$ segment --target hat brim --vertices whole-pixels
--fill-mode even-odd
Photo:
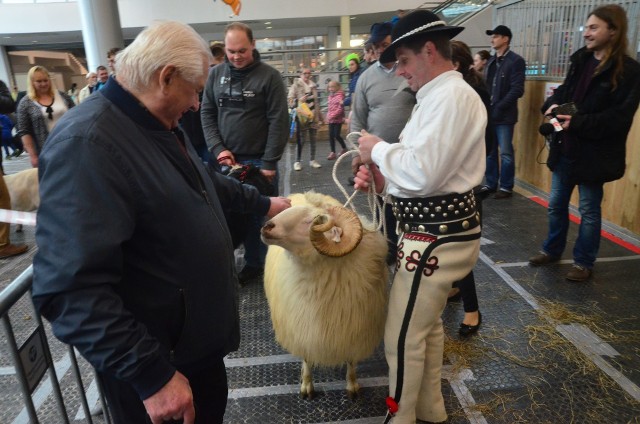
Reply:
[[[396,61],[396,50],[399,46],[407,43],[408,41],[424,34],[446,34],[450,40],[464,30],[464,27],[454,26],[439,26],[430,28],[427,30],[417,33],[407,37],[400,38],[394,41],[384,50],[379,59],[381,63],[386,63]]]

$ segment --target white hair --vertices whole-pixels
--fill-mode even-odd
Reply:
[[[143,92],[148,89],[156,71],[167,65],[172,65],[176,67],[181,77],[194,84],[201,77],[206,66],[213,57],[207,44],[196,32],[193,28],[185,24],[174,21],[157,21],[142,31],[129,46],[117,54],[115,60],[115,67],[117,78],[123,82],[132,90]]]

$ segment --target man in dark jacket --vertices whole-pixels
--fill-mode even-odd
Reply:
[[[485,183],[488,190],[492,192],[498,190],[494,197],[498,199],[511,198],[514,185],[515,167],[513,140],[514,127],[518,119],[517,100],[524,94],[525,74],[525,62],[523,58],[510,50],[510,44],[512,37],[511,29],[503,25],[499,25],[493,30],[487,30],[486,34],[491,36],[491,44],[495,51],[495,55],[490,58],[485,68],[484,73],[491,97],[491,115],[489,119],[495,130],[495,142],[492,149],[488,154],[485,176]]]
[[[598,6],[589,16],[584,31],[585,46],[571,56],[571,64],[564,82],[545,103],[541,109],[548,117],[559,105],[574,102],[578,110],[572,115],[561,112],[562,108],[555,111],[562,128],[550,152],[548,164],[553,173],[548,210],[549,232],[540,253],[528,259],[532,265],[543,265],[559,260],[566,246],[569,217],[568,207],[573,189],[577,184],[579,189],[579,208],[581,219],[578,236],[573,251],[574,267],[565,277],[571,281],[586,281],[591,275],[599,248],[601,228],[601,205],[604,183],[622,178],[625,170],[626,140],[640,101],[640,64],[628,56],[627,21],[624,9],[617,5]]]
[[[206,81],[211,55],[207,45],[190,26],[175,22],[159,22],[144,30],[118,57],[118,79],[110,78],[103,89],[69,112],[56,125],[40,155],[39,173],[41,202],[36,233],[39,250],[34,260],[33,300],[38,310],[51,322],[54,334],[64,342],[75,346],[97,370],[103,382],[114,421],[121,424],[182,420],[186,424],[222,423],[226,403],[227,385],[223,356],[239,347],[239,329],[233,248],[223,211],[230,206],[240,213],[252,210],[271,216],[290,205],[286,199],[260,197],[257,191],[219,174],[207,174],[191,143],[186,142],[177,122],[186,111],[199,109],[198,95]]]
[[[28,250],[28,246],[11,244],[9,235],[10,231],[10,224],[6,223],[0,222],[0,259],[18,255],[24,253]],[[8,114],[14,112],[15,108],[15,104],[9,90],[4,82],[0,80],[0,114]],[[11,209],[11,203],[9,193],[3,177],[4,173],[3,170],[0,174],[0,209]],[[2,156],[0,153],[0,169],[2,169],[1,164]],[[0,134],[3,128],[0,123]]]
[[[280,72],[260,60],[251,28],[242,22],[233,22],[226,27],[224,41],[227,60],[211,70],[202,99],[201,119],[207,145],[211,147],[211,161],[216,160],[222,167],[237,164],[258,166],[263,174],[271,183],[276,194],[278,189],[277,165],[287,144],[289,128],[288,122],[289,118],[285,87]],[[267,248],[260,240],[260,229],[263,223],[262,217],[253,216],[244,241],[246,265],[238,276],[241,284],[262,278]]]

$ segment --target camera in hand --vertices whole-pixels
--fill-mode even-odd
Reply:
[[[577,108],[575,104],[576,103],[571,102],[560,105],[552,110],[552,114],[556,117],[559,115],[566,115],[573,116],[576,112],[577,114]]]
[[[564,131],[561,123],[565,121],[557,119],[557,115],[566,115],[573,116],[577,112],[577,108],[574,102],[570,102],[558,106],[550,111],[546,116],[549,117],[550,124],[551,124],[556,132]],[[543,131],[540,129],[541,135]]]

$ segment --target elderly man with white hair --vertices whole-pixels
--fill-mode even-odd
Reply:
[[[86,76],[87,81],[87,85],[80,90],[78,97],[78,104],[82,103],[89,95],[93,93],[94,90],[97,83],[97,74],[94,72],[89,72]]]
[[[191,144],[187,142],[177,122],[186,111],[199,109],[199,95],[206,81],[211,54],[207,45],[190,26],[175,22],[159,22],[145,29],[117,58],[117,79],[111,77],[105,87],[59,121],[40,154],[40,204],[36,234],[39,250],[34,260],[33,299],[38,310],[51,322],[55,336],[76,348],[99,371],[116,424],[182,420],[185,424],[222,422],[227,398],[227,382],[223,356],[239,347],[239,329],[233,247],[223,212],[259,211],[271,217],[290,205],[287,199],[261,197],[255,189],[218,174],[208,175]]]

